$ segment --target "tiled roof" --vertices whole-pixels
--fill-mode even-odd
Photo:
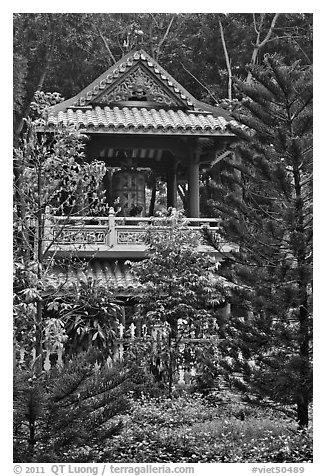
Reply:
[[[88,262],[86,272],[82,269],[72,263],[66,266],[58,264],[53,266],[48,277],[48,285],[46,291],[51,292],[57,291],[58,293],[67,292],[72,289],[77,285],[90,279],[96,282],[96,287],[102,287],[109,291],[113,292],[117,295],[131,295],[139,293],[143,288],[135,276],[130,271],[130,266],[124,261],[117,261],[101,259],[95,259]]]
[[[181,133],[215,135],[228,134],[232,135],[229,131],[227,126],[232,123],[236,126],[236,121],[229,121],[222,117],[217,117],[210,113],[202,113],[191,111],[158,109],[141,107],[104,107],[96,106],[96,107],[84,110],[82,109],[55,112],[50,113],[48,120],[48,126],[65,125],[73,125],[86,130],[86,132],[143,133],[155,133],[176,134]]]

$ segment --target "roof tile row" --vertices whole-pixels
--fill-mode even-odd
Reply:
[[[146,131],[162,129],[172,132],[188,131],[211,132],[227,132],[227,126],[231,122],[222,117],[216,117],[212,114],[207,114],[195,113],[190,111],[157,109],[151,108],[121,107],[103,107],[97,106],[93,109],[86,110],[78,109],[77,110],[69,109],[49,116],[48,121],[48,126],[54,126],[62,124],[66,126],[71,125],[78,127],[89,129],[106,129],[110,131],[119,129],[138,130]]]

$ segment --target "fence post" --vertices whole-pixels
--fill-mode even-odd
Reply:
[[[124,327],[125,327],[121,322],[118,326],[119,334],[119,338],[122,339],[124,335]]]
[[[135,333],[136,327],[134,323],[131,323],[130,328],[129,326],[131,339],[134,339],[135,337]]]
[[[109,211],[108,226],[107,241],[107,245],[110,247],[114,247],[116,244],[116,239],[115,220],[115,215],[114,208],[112,207],[110,207]]]
[[[50,349],[47,349],[46,352],[46,356],[43,367],[45,371],[49,371],[51,369],[50,354]]]

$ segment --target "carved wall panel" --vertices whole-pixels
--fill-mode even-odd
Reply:
[[[121,231],[117,231],[117,244],[144,244],[145,242],[145,232],[141,231],[127,231],[129,232]]]
[[[56,240],[57,243],[77,243],[75,244],[83,243],[87,244],[96,243],[106,243],[106,233],[102,231],[97,231],[83,230],[77,231],[67,229],[69,230],[63,230],[62,232]]]

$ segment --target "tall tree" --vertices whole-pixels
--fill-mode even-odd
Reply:
[[[168,390],[171,395],[175,372],[179,365],[187,365],[187,354],[189,350],[185,344],[185,339],[192,337],[202,338],[206,328],[208,334],[213,332],[214,306],[225,300],[226,293],[223,281],[218,275],[215,260],[199,250],[199,239],[198,232],[191,231],[181,214],[173,212],[172,216],[167,218],[166,221],[158,220],[157,226],[152,226],[147,229],[148,258],[139,263],[133,265],[133,269],[136,273],[141,283],[145,284],[145,290],[139,298],[139,303],[136,318],[141,319],[151,330],[157,326],[161,334],[159,339],[155,341],[152,356],[154,370],[160,370],[163,381],[167,382]]]
[[[240,246],[240,252],[234,256],[229,277],[240,286],[237,291],[238,301],[242,306],[242,318],[234,316],[227,327],[227,336],[222,346],[226,357],[223,364],[227,372],[241,372],[244,380],[238,383],[242,389],[266,396],[280,402],[295,404],[300,426],[307,426],[309,403],[312,397],[311,363],[312,277],[312,73],[310,67],[301,67],[299,61],[288,67],[278,57],[266,57],[263,67],[251,67],[252,83],[237,81],[237,87],[245,97],[242,112],[236,117],[247,129],[233,129],[242,139],[236,148],[236,159],[231,165],[237,173],[225,170],[220,184],[215,184],[215,198],[213,205],[223,217],[223,232],[227,238]]]

